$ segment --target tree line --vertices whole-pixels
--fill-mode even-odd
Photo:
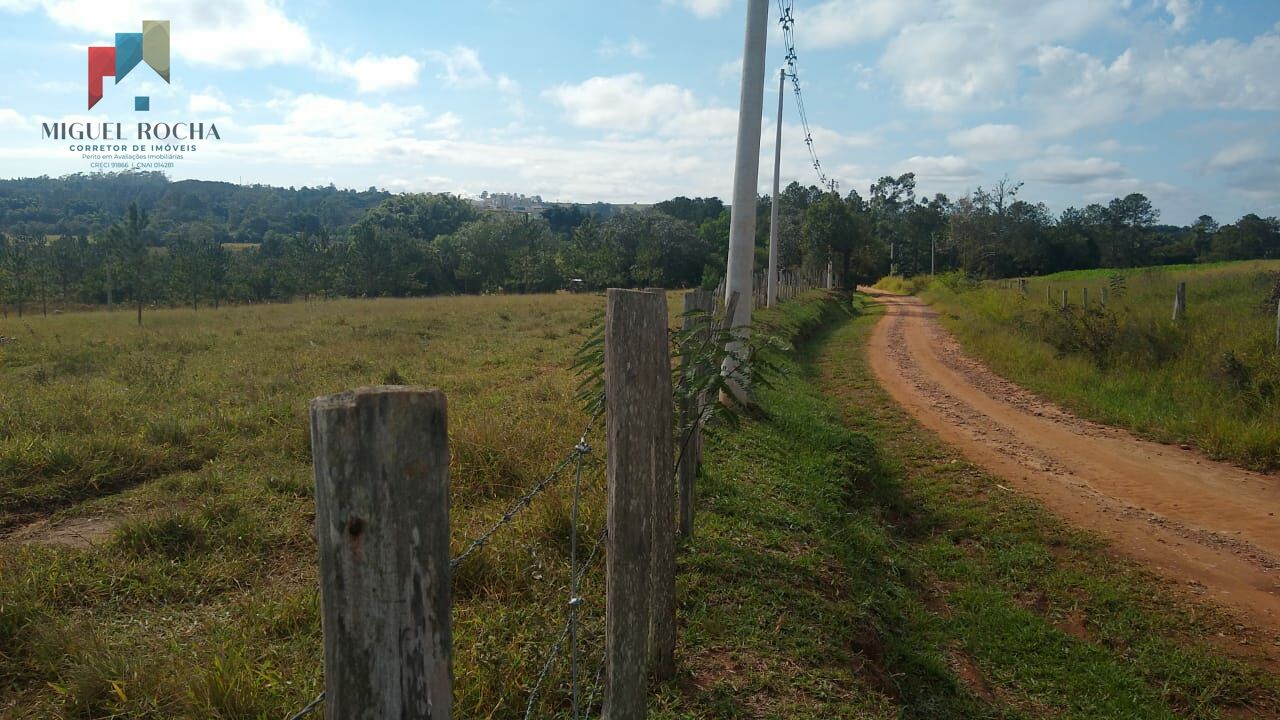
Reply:
[[[334,297],[399,297],[463,293],[536,293],[569,288],[714,286],[722,276],[728,247],[730,210],[720,199],[676,197],[639,211],[601,212],[598,206],[553,205],[540,214],[481,211],[465,199],[446,194],[390,194],[371,189],[360,193],[332,188],[290,189],[197,182],[169,183],[161,174],[130,174],[0,182],[0,300],[18,314],[72,305],[129,305],[140,315],[150,305],[211,305]],[[843,196],[793,182],[780,195],[780,266],[821,270],[830,262],[846,288],[893,272],[905,275],[961,270],[978,277],[1026,276],[1071,269],[1280,257],[1280,221],[1250,214],[1227,226],[1203,215],[1189,227],[1159,225],[1159,213],[1141,193],[1052,215],[1046,205],[1019,199],[1022,185],[1006,179],[953,200],[944,195],[917,197],[913,174],[881,178],[863,195],[855,190]],[[756,267],[767,265],[771,198],[757,201]]]

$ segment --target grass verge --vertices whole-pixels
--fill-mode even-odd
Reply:
[[[1097,539],[1060,524],[1037,505],[1010,494],[915,425],[876,385],[862,350],[876,316],[861,312],[854,318],[828,324],[797,356],[783,362],[787,380],[759,394],[767,418],[746,420],[733,433],[721,433],[710,445],[696,538],[680,555],[682,677],[660,693],[658,717],[867,718],[1169,718],[1273,717],[1280,709],[1280,683],[1274,674],[1234,658],[1215,643],[1242,641],[1228,619],[1132,565],[1112,557]]]
[[[1210,456],[1262,470],[1280,469],[1280,351],[1275,345],[1277,304],[1280,300],[1280,261],[1250,261],[1215,265],[1078,271],[1031,279],[1026,294],[1003,282],[967,283],[955,276],[941,276],[920,295],[940,310],[942,321],[966,348],[1000,374],[1090,419],[1126,428],[1156,441],[1193,444]],[[1188,308],[1184,321],[1172,321],[1174,291],[1179,281],[1187,283]],[[1107,305],[1099,303],[1106,291]]]

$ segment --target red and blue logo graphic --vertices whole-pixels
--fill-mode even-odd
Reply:
[[[166,83],[170,83],[170,21],[144,20],[142,33],[116,33],[114,47],[88,47],[88,108],[92,109],[103,97],[103,79],[107,76],[114,76],[116,85],[140,63],[144,62],[156,72]],[[150,111],[150,98],[146,96],[136,96],[135,101],[135,111]]]

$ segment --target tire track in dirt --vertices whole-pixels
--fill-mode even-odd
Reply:
[[[936,313],[916,298],[866,291],[887,310],[872,335],[868,351],[874,373],[890,394],[922,423],[975,462],[1076,525],[1101,532],[1119,552],[1140,561],[1158,573],[1187,584],[1271,633],[1280,633],[1280,517],[1280,476],[1256,473],[1209,460],[1185,449],[1141,440],[1124,431],[1083,420],[1000,377],[966,355],[937,321]]]

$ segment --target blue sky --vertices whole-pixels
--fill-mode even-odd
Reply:
[[[134,123],[133,95],[151,95],[150,121],[216,121],[223,140],[201,144],[170,175],[235,181],[480,194],[483,190],[532,194],[572,201],[652,202],[680,194],[729,196],[746,1],[742,0],[383,2],[344,3],[333,0],[0,0],[0,59],[9,74],[0,91],[0,175],[8,177],[88,171],[87,164],[63,145],[40,140],[40,122],[83,120]],[[843,191],[866,189],[878,176],[916,171],[920,192],[958,196],[1007,175],[1024,183],[1023,198],[1046,201],[1053,211],[1138,191],[1150,195],[1167,222],[1188,223],[1203,211],[1229,222],[1246,212],[1280,215],[1280,2],[1272,0],[796,0],[796,39],[806,103],[819,155]],[[144,66],[134,71],[91,112],[85,112],[86,46],[112,43],[115,32],[138,32],[143,18],[172,21],[173,85],[168,87]],[[784,125],[784,181],[815,182],[790,97]],[[778,68],[784,55],[779,31],[770,33],[768,68]],[[762,155],[772,154],[774,120],[766,118]],[[766,116],[772,116],[776,83],[766,82]]]

